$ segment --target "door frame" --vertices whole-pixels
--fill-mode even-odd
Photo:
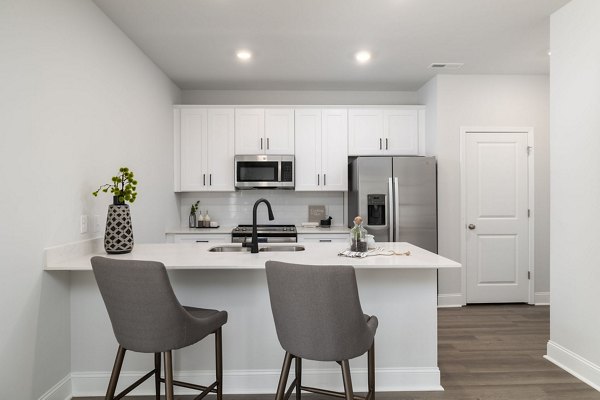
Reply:
[[[534,201],[534,190],[535,186],[534,178],[535,174],[534,167],[534,131],[533,127],[516,127],[512,126],[502,127],[493,126],[493,127],[468,126],[460,128],[460,169],[461,203],[460,221],[461,231],[461,263],[462,281],[461,279],[462,292],[464,297],[463,304],[466,305],[467,301],[467,242],[466,199],[467,192],[466,183],[466,136],[470,133],[488,133],[492,134],[513,133],[527,133],[528,159],[528,207],[530,211],[530,216],[528,219],[529,239],[528,237],[529,253],[528,269],[530,276],[528,287],[528,304],[532,305],[535,304],[535,275],[534,271],[535,261],[535,247],[534,222],[535,218]]]

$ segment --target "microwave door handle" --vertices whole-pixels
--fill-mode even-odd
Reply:
[[[393,242],[394,241],[393,234],[393,216],[394,212],[393,207],[394,202],[393,201],[393,187],[392,180],[391,176],[388,180],[388,194],[386,197],[387,219],[388,228],[389,232],[388,231],[389,236],[388,241]]]

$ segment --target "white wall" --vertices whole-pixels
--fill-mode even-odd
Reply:
[[[534,127],[535,143],[535,269],[536,273],[535,292],[543,294],[549,292],[549,219],[548,96],[548,76],[492,75],[439,75],[421,89],[421,100],[427,104],[427,112],[436,114],[427,118],[437,125],[435,131],[428,130],[428,141],[434,141],[434,154],[438,160],[438,206],[439,254],[455,260],[461,260],[461,240],[462,234],[460,220],[461,211],[460,160],[460,127],[465,126],[530,126]],[[465,294],[461,287],[461,273],[457,271],[440,271],[440,293],[449,304],[455,304]]]
[[[411,91],[319,91],[309,90],[305,91],[245,90],[184,90],[182,96],[182,104],[246,105],[250,104],[287,105],[389,105],[404,104],[408,105],[417,104],[418,98],[417,92]]]
[[[172,189],[172,104],[180,101],[180,91],[90,0],[19,0],[0,3],[0,151],[0,179],[3,189],[0,198],[0,251],[2,255],[0,273],[0,399],[37,399],[71,372],[71,355],[69,273],[43,272],[42,254],[45,247],[102,235],[102,233],[79,235],[79,215],[84,214],[105,216],[109,197],[93,198],[91,192],[111,177],[121,165],[129,165],[140,180],[138,201],[133,205],[133,223],[136,242],[162,241],[165,227],[178,222],[177,204]],[[58,393],[66,397],[69,388],[63,386]]]
[[[437,154],[437,125],[438,103],[438,84],[437,75],[419,89],[418,94],[418,103],[426,106],[426,112],[425,117],[426,121],[425,125],[426,129],[426,144],[425,142],[426,155],[431,156]]]
[[[596,0],[574,0],[551,16],[551,72],[550,81],[551,135],[550,139],[551,161],[551,296],[550,341],[548,345],[548,357],[559,365],[600,389],[600,321],[598,317],[600,270],[600,255],[598,251],[600,239],[598,224],[600,220],[600,72],[600,24],[600,3]]]

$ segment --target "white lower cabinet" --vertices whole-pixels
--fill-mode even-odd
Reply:
[[[231,234],[167,234],[167,242],[170,243],[221,243],[231,243]]]
[[[314,234],[298,234],[298,242],[300,243],[304,242],[307,243],[314,242],[312,243],[323,242],[330,242],[343,244],[347,244],[349,241],[349,233],[335,233],[331,234],[323,233],[316,233]]]
[[[347,179],[347,109],[296,109],[295,114],[295,171],[295,191],[346,191],[348,186]]]

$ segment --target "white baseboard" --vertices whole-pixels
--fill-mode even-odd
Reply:
[[[376,388],[378,392],[393,391],[443,391],[440,381],[440,371],[436,366],[428,368],[385,368],[376,370]],[[225,394],[272,394],[276,392],[280,370],[232,370],[224,371],[223,384]],[[77,397],[92,396],[101,396],[105,394],[110,375],[110,372],[75,372],[71,374],[72,395]],[[302,377],[305,384],[331,390],[342,390],[341,381],[341,372],[338,367],[334,369],[304,369]],[[199,384],[206,384],[214,381],[214,371],[182,371],[174,373],[174,379]],[[367,369],[353,368],[352,373],[353,387],[356,392],[367,392]],[[131,371],[121,373],[117,391],[129,385],[146,373],[144,372]],[[154,391],[154,380],[150,378],[131,393],[131,395],[152,395]],[[183,395],[198,393],[189,389],[176,387],[175,394]],[[293,373],[290,373],[289,383],[293,378]]]
[[[40,397],[38,400],[71,400],[72,396],[71,375],[67,375]]]
[[[556,365],[597,390],[600,391],[600,366],[593,363],[577,354],[554,342],[548,340],[547,349],[547,353],[544,357]]]
[[[550,292],[535,292],[534,297],[534,304],[537,305],[550,305]]]
[[[465,303],[465,299],[462,293],[455,293],[453,294],[438,294],[438,308],[453,307],[462,307]]]

